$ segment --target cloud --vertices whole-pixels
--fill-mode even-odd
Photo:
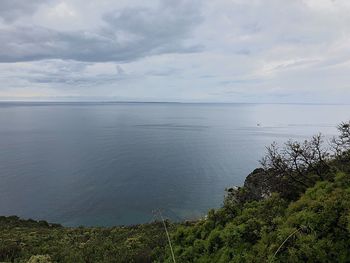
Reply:
[[[3,93],[14,96],[21,94],[48,94],[52,96],[83,96],[130,98],[136,100],[255,102],[308,102],[319,101],[342,102],[346,100],[345,94],[349,94],[350,71],[350,3],[346,0],[299,0],[282,2],[277,0],[177,0],[156,0],[152,1],[122,0],[86,1],[82,0],[16,1],[2,0],[0,4],[0,80],[0,100]]]
[[[29,15],[35,12],[38,7],[43,3],[47,3],[51,0],[45,1],[47,0],[31,0],[27,1],[19,0],[1,0],[0,7],[0,18],[6,22],[11,22],[15,21],[18,17]]]
[[[1,69],[0,79],[4,76],[7,80],[12,79],[12,83],[17,83],[18,86],[26,86],[30,83],[38,86],[42,85],[57,86],[59,90],[73,90],[69,87],[74,86],[75,91],[81,87],[95,87],[99,85],[115,83],[120,81],[129,80],[133,78],[137,78],[137,76],[126,73],[122,67],[113,63],[92,63],[58,60],[50,60],[35,62],[30,64],[26,63],[20,63],[20,68],[17,63],[11,63],[12,67],[6,67],[6,64],[1,64],[0,71]],[[17,82],[19,78],[21,81]]]
[[[184,53],[196,51],[200,46],[186,42],[192,30],[201,20],[196,1],[178,1],[174,3],[170,1],[162,1],[157,7],[153,8],[138,7],[122,9],[107,13],[103,17],[104,25],[95,31],[89,29],[77,31],[59,31],[36,25],[26,26],[11,25],[0,28],[0,41],[2,45],[0,52],[0,62],[9,62],[32,61],[47,59],[60,59],[93,62],[102,62],[111,61],[126,62],[136,60],[148,56],[166,53]],[[29,7],[24,5],[21,10]]]

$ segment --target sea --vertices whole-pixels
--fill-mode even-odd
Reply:
[[[222,204],[226,188],[242,185],[247,175],[259,165],[259,160],[264,156],[267,146],[274,142],[281,144],[289,140],[305,140],[315,134],[323,133],[325,142],[337,133],[337,126],[340,122],[350,120],[350,105],[282,104],[222,104],[200,103],[143,103],[101,102],[0,102],[0,215],[12,215],[58,223],[68,226],[100,226],[131,225],[159,220],[159,210],[165,218],[176,221],[201,219],[210,208],[218,208]]]

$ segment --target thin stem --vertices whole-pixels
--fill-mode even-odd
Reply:
[[[162,215],[160,210],[158,211],[161,219],[163,223],[163,227],[164,226],[167,237],[171,252],[172,256],[173,262],[176,263],[175,256],[174,254],[172,245],[169,233],[167,229],[167,227],[164,219]]]
[[[279,251],[288,240],[290,238],[297,232],[301,229],[299,228],[297,229],[290,234],[282,243],[278,248],[271,259],[270,262],[274,262],[272,261],[274,260],[276,255],[277,255]]]

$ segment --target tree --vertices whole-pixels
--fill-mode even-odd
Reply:
[[[297,141],[289,141],[285,143],[283,148],[280,149],[276,143],[274,143],[267,147],[267,152],[260,162],[265,170],[273,174],[277,177],[282,178],[286,176],[296,183],[306,187],[313,185],[317,179],[323,180],[330,168],[328,163],[330,155],[328,149],[324,147],[324,142],[322,134],[314,135],[311,140],[306,140],[302,143]],[[317,178],[311,176],[316,174]]]
[[[337,128],[339,132],[340,133],[338,137],[333,137],[331,144],[332,147],[337,158],[344,156],[344,155],[349,153],[350,149],[350,121],[346,122],[342,122]]]

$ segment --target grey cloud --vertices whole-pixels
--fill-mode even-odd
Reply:
[[[161,69],[154,70],[150,70],[145,73],[145,75],[148,75],[160,77],[164,77],[171,76],[177,74],[179,74],[183,71],[179,68],[167,67],[166,66]]]
[[[105,74],[102,74],[94,76],[84,76],[86,77],[78,76],[66,76],[59,74],[47,74],[44,76],[38,76],[36,77],[32,76],[27,78],[30,82],[34,83],[43,84],[61,84],[60,89],[64,88],[64,84],[65,85],[86,86],[91,86],[93,87],[97,85],[106,84],[112,83],[128,79],[131,79],[121,76],[113,76]],[[70,89],[70,86],[66,87]]]
[[[246,79],[240,79],[228,80],[220,81],[217,83],[221,86],[233,85],[238,84],[244,84],[259,83],[263,82],[263,79],[257,79],[259,78],[253,79],[254,78],[250,78]]]
[[[116,65],[116,70],[118,75],[122,75],[126,73],[125,72],[123,68],[119,65]]]
[[[46,0],[1,0],[0,5],[0,18],[6,22],[12,22],[21,16],[30,14],[34,12],[38,8],[40,4],[49,2]]]
[[[55,61],[51,61],[48,63],[49,69],[45,70],[41,68],[24,72],[20,76],[21,78],[26,80],[31,83],[44,84],[58,84],[60,87],[60,89],[69,88],[71,84],[76,87],[83,86],[93,86],[112,83],[138,78],[138,76],[125,73],[125,72],[121,66],[117,65],[115,74],[108,73],[98,74],[86,74],[85,69],[90,63],[75,62],[67,63]]]
[[[240,0],[184,0],[124,1],[74,0],[70,1],[56,0],[0,0],[0,77],[1,81],[0,96],[28,94],[47,96],[81,95],[112,96],[116,95],[141,100],[148,98],[160,100],[255,101],[297,101],[334,100],[345,101],[349,95],[350,42],[349,17],[350,6],[348,0],[326,1],[305,0],[289,1],[263,0],[248,1]],[[174,56],[166,54],[199,51],[195,54]]]
[[[111,61],[126,62],[152,55],[168,53],[182,53],[195,51],[200,47],[186,43],[193,29],[202,20],[195,1],[178,1],[174,4],[164,0],[157,8],[128,8],[104,15],[105,26],[95,32],[85,31],[64,32],[37,26],[24,27],[12,26],[0,29],[0,41],[2,45],[0,52],[0,62],[8,62],[31,61],[47,59],[68,59],[89,62],[102,62]]]
[[[250,55],[252,52],[250,50],[242,48],[243,49],[237,49],[239,50],[235,51],[235,54],[240,55]]]
[[[138,78],[141,76],[126,73],[121,66],[117,65],[114,72],[113,71],[102,73],[89,72],[88,67],[95,65],[92,63],[57,60],[47,60],[43,61],[30,63],[31,66],[20,69],[13,70],[17,64],[7,64],[8,65],[13,65],[12,69],[6,69],[6,64],[2,64],[2,69],[0,75],[0,79],[3,83],[8,80],[11,84],[16,83],[16,86],[24,86],[17,83],[20,79],[26,86],[29,83],[35,86],[46,85],[61,90],[71,90],[73,85],[75,90],[80,87],[95,87],[99,85],[107,85],[123,81],[133,80]]]

